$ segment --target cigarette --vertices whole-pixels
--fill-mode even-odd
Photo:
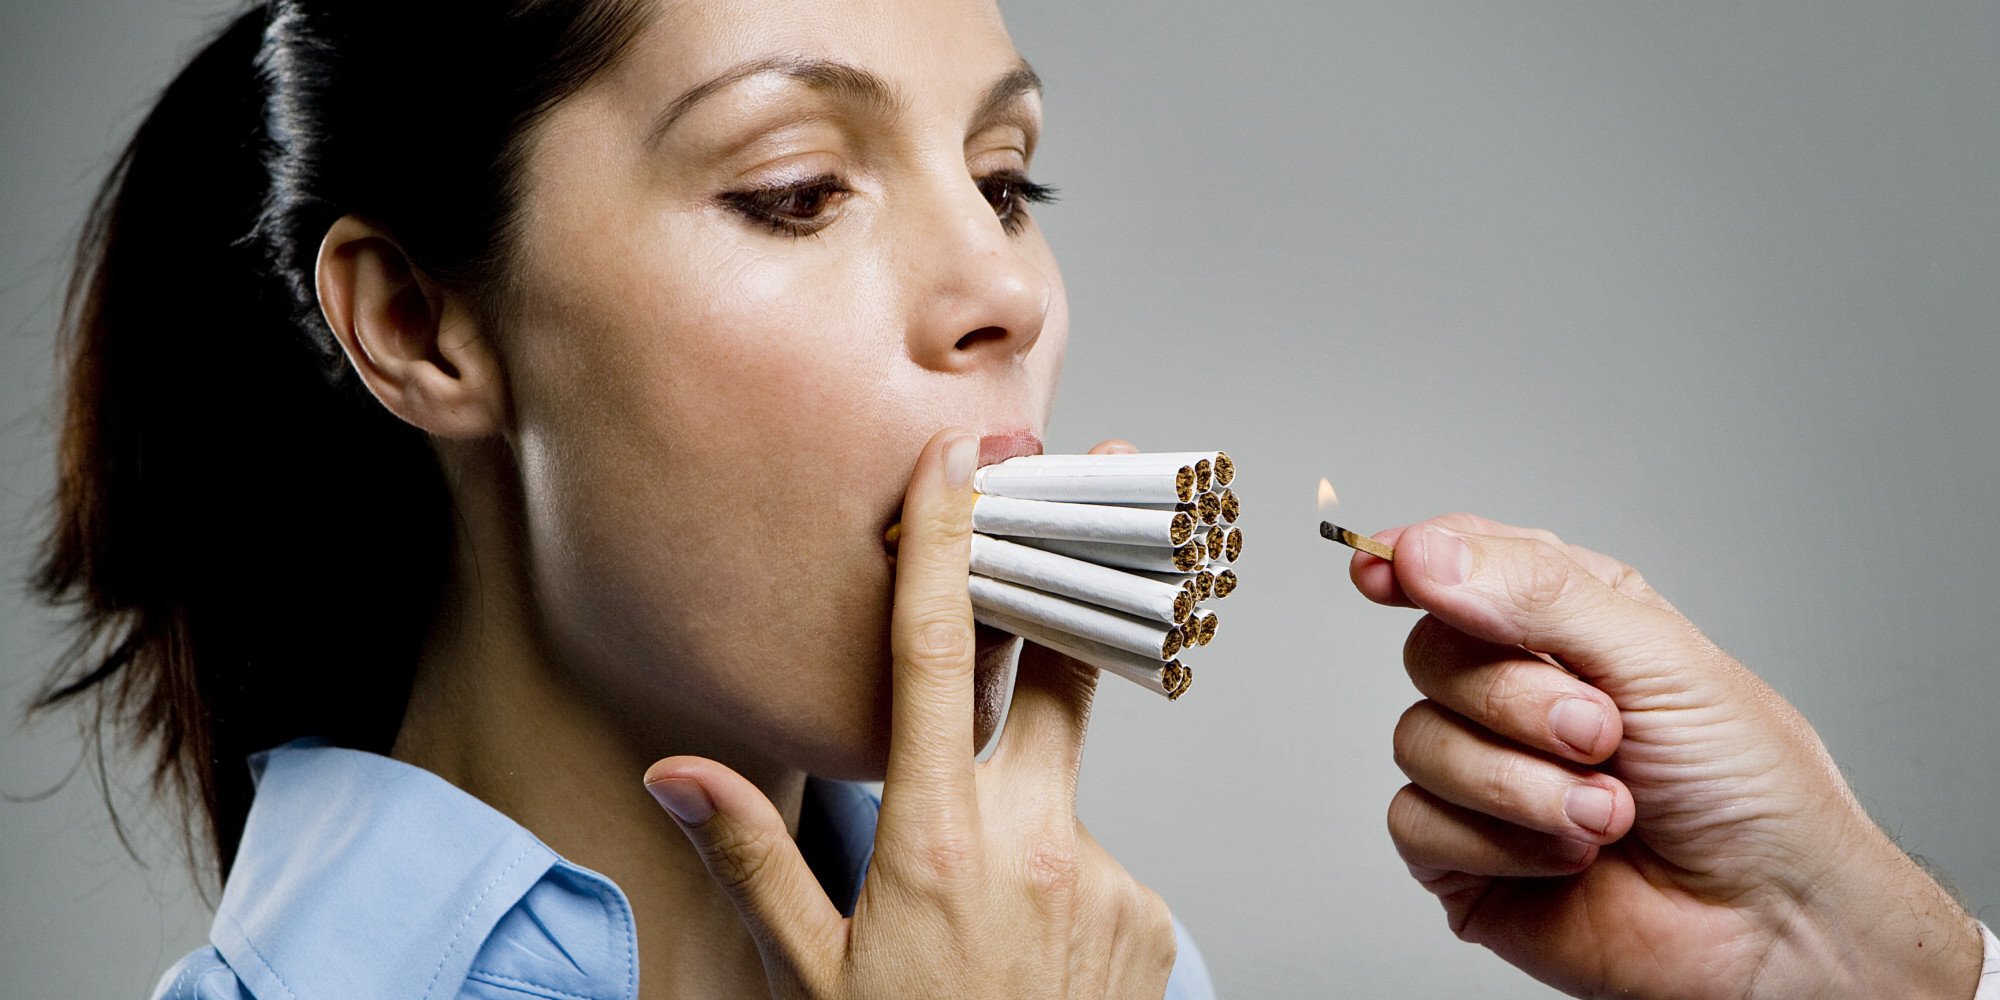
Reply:
[[[1211,558],[1232,563],[1239,560],[1243,546],[1243,533],[1240,528],[1230,527],[1228,531],[1223,553],[1220,557],[1211,551]]]
[[[1217,614],[1212,612],[1198,612],[1182,630],[1186,633],[1185,644],[1190,647],[1208,645],[1215,636],[1219,619]]]
[[[1024,458],[1014,458],[1013,462],[1032,462],[1046,466],[1059,466],[1085,460],[1092,462],[1108,458],[1114,462],[1170,462],[1184,466],[1193,466],[1199,462],[1208,462],[1208,471],[1213,484],[1219,488],[1236,481],[1236,464],[1226,452],[1132,452],[1124,454],[1038,454]]]
[[[1211,491],[1213,479],[1212,470],[1212,460],[1208,458],[1197,459],[1194,468],[1196,479],[1196,489],[1205,493]]]
[[[1212,596],[1215,574],[1205,568],[1196,572],[1194,576],[1194,581],[1199,601],[1206,601]]]
[[[1372,555],[1385,561],[1394,561],[1394,551],[1392,547],[1370,537],[1359,534],[1326,521],[1321,521],[1320,530],[1322,537]]]
[[[1219,560],[1226,549],[1229,527],[1218,525],[1209,528],[1202,536],[1204,546],[1211,560]]]
[[[1233,570],[1228,568],[1222,568],[1214,574],[1212,588],[1214,598],[1219,600],[1228,596],[1236,588],[1238,580],[1237,576]]]
[[[1199,520],[1204,525],[1215,525],[1220,520],[1234,521],[1233,512],[1225,518],[1225,512],[1233,511],[1236,502],[1233,493],[1225,490],[1221,496],[1214,493],[1204,493],[1199,496],[1196,503]]]
[[[1052,464],[1036,460],[1055,456],[1018,457],[976,470],[972,486],[980,494],[1024,499],[1097,504],[1169,504],[1194,501],[1197,491],[1194,465],[1138,455],[1101,455],[1097,456],[1059,456],[1071,460]],[[1145,461],[1105,461],[1137,458]]]
[[[1132,681],[1171,700],[1177,699],[1191,684],[1191,671],[1175,658],[1165,662],[1048,628],[1032,622],[988,609],[975,609],[975,618],[982,623],[1011,633],[1065,655]]]
[[[1172,548],[1060,539],[1021,538],[1013,540],[1021,544],[1108,566],[1162,573],[1192,574],[1207,561],[1207,553],[1199,541]]]
[[[1185,646],[1183,633],[1175,625],[1145,620],[1086,603],[985,576],[973,575],[967,581],[973,608],[984,609],[1162,661],[1171,658]]]
[[[1198,600],[1192,580],[1174,576],[1171,582],[976,533],[971,540],[970,568],[973,573],[1169,624],[1177,624],[1187,619]]]
[[[1049,538],[1169,547],[1185,544],[1192,538],[1196,526],[1194,516],[1186,512],[1145,509],[1136,507],[1047,501],[1000,496],[978,496],[975,500],[972,525],[976,532],[995,535]]]
[[[1218,518],[1208,519],[1203,522],[1212,525],[1218,521],[1224,524],[1233,524],[1237,521],[1240,514],[1240,502],[1233,490],[1223,489],[1217,497]]]

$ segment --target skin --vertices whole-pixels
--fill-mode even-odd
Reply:
[[[1095,675],[1041,649],[1025,649],[1008,725],[991,760],[975,765],[1008,643],[977,640],[964,587],[972,466],[1033,445],[1046,420],[1068,331],[1061,277],[1031,215],[992,181],[1028,169],[1041,110],[1020,63],[995,10],[984,2],[754,2],[668,3],[626,54],[534,129],[521,185],[521,244],[495,311],[425,275],[383,227],[349,215],[324,236],[317,280],[325,318],[375,398],[433,438],[459,515],[453,597],[423,656],[395,755],[436,772],[518,820],[561,853],[616,880],[633,904],[646,997],[1159,997],[1175,953],[1166,906],[1107,855],[1075,818],[1075,782]],[[1499,526],[1459,519],[1475,555],[1460,582],[1442,583],[1428,532],[1404,536],[1396,565],[1357,561],[1356,580],[1373,599],[1425,607],[1409,666],[1427,700],[1399,726],[1398,759],[1415,781],[1390,811],[1395,842],[1462,935],[1578,995],[1968,996],[1979,950],[1964,914],[1865,820],[1804,722],[1615,562]],[[806,870],[793,841],[805,774],[887,780],[873,866],[854,916],[840,917]],[[1556,744],[1547,712],[1561,693],[1608,710],[1594,736]],[[1561,806],[1581,783],[1610,795],[1587,828]],[[782,207],[795,236],[744,212],[746,191]],[[902,521],[895,562],[881,536]]]
[[[452,489],[460,531],[451,605],[424,654],[394,755],[434,771],[515,818],[562,854],[617,881],[634,908],[645,996],[1160,996],[1175,944],[1165,905],[1099,848],[1075,818],[1075,778],[1095,675],[1036,649],[1023,656],[1007,733],[975,771],[972,750],[993,728],[994,682],[1015,644],[975,633],[964,586],[972,464],[1039,448],[1068,332],[1062,281],[1046,243],[1006,179],[1025,175],[1039,130],[1039,93],[990,3],[667,3],[619,61],[556,108],[531,134],[519,209],[523,239],[495,315],[423,274],[382,227],[345,216],[322,241],[318,287],[325,315],[363,381],[384,406],[432,435]],[[805,775],[887,779],[872,873],[853,919],[840,918],[805,868],[792,841]],[[902,519],[900,563],[884,550],[884,528]],[[659,808],[678,804],[686,835]]]
[[[1359,553],[1351,565],[1356,585],[1372,600],[1426,610],[1406,645],[1406,667],[1425,699],[1408,711],[1395,730],[1395,757],[1411,780],[1388,811],[1390,832],[1413,876],[1441,900],[1453,930],[1555,987],[1584,997],[1842,997],[1971,998],[1979,979],[1982,945],[1970,915],[1887,838],[1853,797],[1821,742],[1795,709],[1702,634],[1628,566],[1550,535],[1462,514],[1378,535],[1397,548],[1393,564]]]

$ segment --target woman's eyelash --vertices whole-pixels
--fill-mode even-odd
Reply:
[[[833,222],[830,210],[852,192],[836,175],[825,174],[797,184],[722,193],[718,199],[740,215],[764,225],[779,234],[797,238],[815,235]],[[1056,188],[1031,181],[1021,171],[1005,170],[978,178],[977,186],[1010,236],[1019,232],[1025,223],[1025,206],[1056,201]]]
[[[724,193],[720,197],[725,204],[747,218],[765,224],[775,232],[796,238],[813,235],[832,222],[827,210],[852,193],[835,175],[825,174],[797,184]]]
[[[1035,183],[1020,171],[1006,170],[987,175],[978,180],[980,189],[999,217],[1004,230],[1011,235],[1019,232],[1025,220],[1022,214],[1028,204],[1043,204],[1055,201],[1057,192],[1053,187]]]

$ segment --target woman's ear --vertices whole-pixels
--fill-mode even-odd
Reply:
[[[503,431],[507,409],[506,391],[495,346],[472,311],[421,272],[386,230],[349,214],[333,223],[320,245],[316,267],[316,285],[323,316],[364,384],[387,409],[408,423],[442,438],[475,438]]]

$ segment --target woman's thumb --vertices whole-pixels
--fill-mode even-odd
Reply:
[[[696,757],[672,757],[657,762],[645,772],[645,787],[686,833],[713,879],[733,900],[769,964],[788,967],[799,973],[820,965],[818,960],[835,937],[842,918],[805,862],[779,811],[755,785],[718,762]]]

